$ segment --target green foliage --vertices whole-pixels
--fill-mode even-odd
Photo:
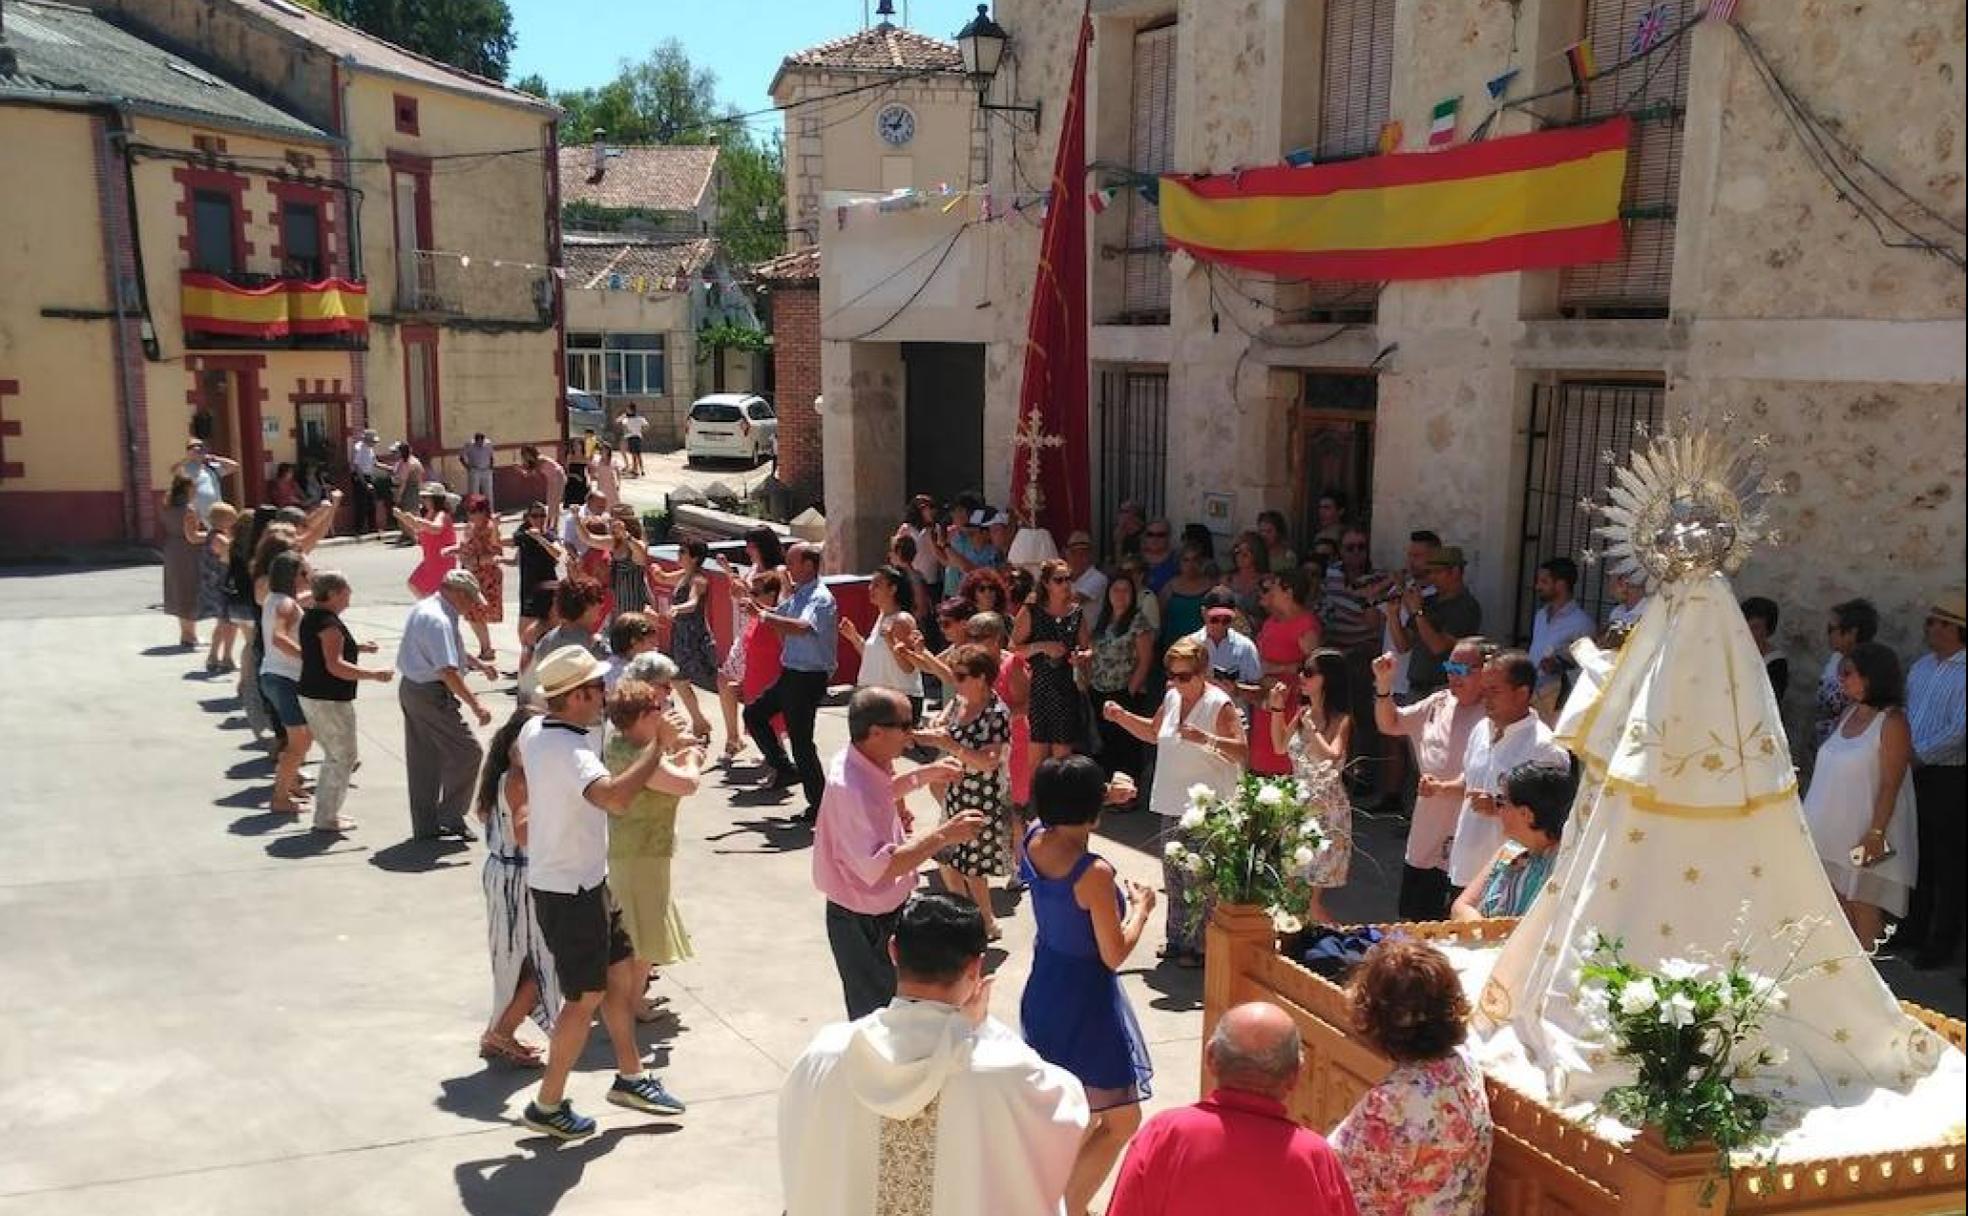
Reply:
[[[740,137],[726,142],[720,161],[720,209],[717,235],[729,259],[740,265],[753,265],[785,252],[786,206],[783,147],[777,131],[764,140],[754,139],[741,128],[732,128]]]
[[[318,0],[314,6],[334,18],[433,59],[494,80],[504,81],[516,39],[507,0]]]
[[[1783,1050],[1770,1045],[1751,1050],[1769,1013],[1783,1009],[1786,998],[1778,980],[1752,974],[1739,951],[1719,965],[1669,958],[1651,970],[1625,960],[1622,942],[1589,931],[1581,945],[1579,1010],[1616,1057],[1635,1068],[1635,1081],[1611,1088],[1601,1100],[1602,1110],[1632,1127],[1655,1127],[1670,1150],[1681,1151],[1708,1143],[1715,1147],[1721,1177],[1731,1172],[1731,1154],[1758,1144],[1771,1107],[1765,1096],[1737,1090],[1737,1083],[1785,1062]],[[1704,1203],[1719,1186],[1713,1180],[1704,1192]]]
[[[549,86],[544,77],[537,73],[532,73],[509,83],[511,88],[535,96],[544,100],[551,100]]]
[[[1164,849],[1166,861],[1189,872],[1201,897],[1192,903],[1192,918],[1199,922],[1208,903],[1255,904],[1289,917],[1305,906],[1310,890],[1305,877],[1318,852],[1329,846],[1332,837],[1325,823],[1345,794],[1337,770],[1328,765],[1310,781],[1288,776],[1269,777],[1246,773],[1228,799],[1199,783],[1188,791],[1188,807],[1179,822],[1181,840],[1171,840]]]
[[[732,349],[750,352],[762,351],[768,346],[768,338],[763,330],[735,323],[727,319],[706,327],[699,332],[698,347],[716,351]]]

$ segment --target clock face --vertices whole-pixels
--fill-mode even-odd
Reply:
[[[916,121],[912,112],[905,105],[891,104],[882,108],[876,115],[877,134],[889,145],[899,147],[910,142],[915,134]]]

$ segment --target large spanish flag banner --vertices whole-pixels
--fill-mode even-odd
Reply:
[[[1398,153],[1310,167],[1274,166],[1232,174],[1165,176],[1160,183],[1160,214],[1167,243],[1200,259],[1270,274],[1319,279],[1414,280],[1554,267],[1613,259],[1622,251],[1621,203],[1631,122],[1624,116],[1602,123],[1500,138],[1433,152]]]
[[[272,344],[298,337],[365,335],[368,322],[366,284],[338,278],[309,281],[281,278],[257,287],[243,287],[216,274],[187,270],[181,273],[181,304],[187,334]]]

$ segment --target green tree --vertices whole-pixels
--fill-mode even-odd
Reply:
[[[543,76],[537,73],[532,73],[509,83],[509,87],[517,91],[529,94],[550,101],[550,88]]]
[[[615,79],[601,86],[561,92],[554,99],[567,112],[563,122],[563,142],[585,142],[596,127],[606,131],[609,141],[623,143],[704,143],[716,134],[721,113],[716,101],[716,74],[693,65],[680,42],[673,38],[662,42],[642,62],[623,60]]]
[[[764,140],[754,138],[742,127],[734,124],[726,128],[736,136],[726,141],[719,159],[719,211],[718,238],[732,261],[749,266],[784,252],[786,223],[783,148],[777,131]]]
[[[494,80],[504,81],[516,39],[507,0],[319,0],[317,7],[330,16],[423,55]]]

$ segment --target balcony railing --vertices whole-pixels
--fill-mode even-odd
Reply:
[[[552,318],[552,296],[545,271],[522,263],[439,251],[411,250],[398,255],[395,308],[399,314],[529,323],[542,323]]]
[[[237,272],[213,272],[187,269],[181,272],[181,308],[185,345],[192,349],[366,349],[368,344],[368,287],[362,280],[335,278],[307,278]]]

